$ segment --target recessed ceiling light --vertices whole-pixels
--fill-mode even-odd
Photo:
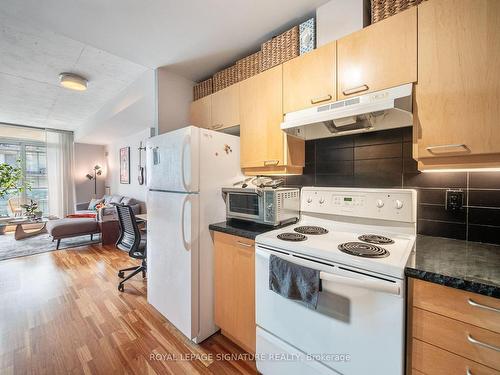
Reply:
[[[62,73],[59,75],[60,83],[61,85],[66,88],[79,91],[85,91],[87,88],[87,79],[76,74],[70,73]]]

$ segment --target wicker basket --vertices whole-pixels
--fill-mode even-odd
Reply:
[[[261,72],[262,56],[262,51],[257,52],[237,61],[236,64],[238,81],[241,81],[256,75]]]
[[[213,91],[212,78],[203,81],[197,84],[193,87],[193,100],[197,100],[205,96],[212,94]]]
[[[281,34],[262,44],[262,58],[261,71],[266,70],[282,63],[295,57],[299,56],[299,27],[297,26]]]
[[[233,65],[229,67],[218,72],[213,75],[213,91],[216,92],[225,88],[237,82],[238,82],[238,77],[236,65]]]
[[[424,0],[371,0],[371,17],[372,23],[375,23],[405,10],[412,6],[416,6]]]

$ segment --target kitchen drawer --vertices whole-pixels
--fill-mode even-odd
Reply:
[[[413,307],[413,320],[412,329],[414,338],[421,340],[461,356],[480,363],[498,370],[500,369],[500,334],[465,323],[434,313]]]
[[[244,249],[253,249],[255,242],[254,240],[225,233],[221,232],[214,232],[215,241],[228,245],[238,247]]]
[[[464,291],[420,280],[412,279],[413,287],[413,306],[453,318],[468,323],[500,333],[500,300],[490,297]]]
[[[461,374],[465,375],[469,373],[473,375],[500,375],[500,372],[475,362],[419,340],[413,338],[412,349],[413,347],[412,362],[412,374],[438,375]]]

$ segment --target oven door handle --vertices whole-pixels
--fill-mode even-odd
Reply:
[[[373,281],[356,279],[348,277],[340,276],[325,272],[321,271],[320,274],[320,278],[325,281],[357,287],[361,288],[366,289],[397,295],[399,296],[401,292],[398,284],[389,282]]]

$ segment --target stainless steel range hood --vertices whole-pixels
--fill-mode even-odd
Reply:
[[[307,140],[365,132],[409,126],[413,125],[412,106],[412,83],[371,93],[295,112],[287,113],[280,128],[290,134]]]

